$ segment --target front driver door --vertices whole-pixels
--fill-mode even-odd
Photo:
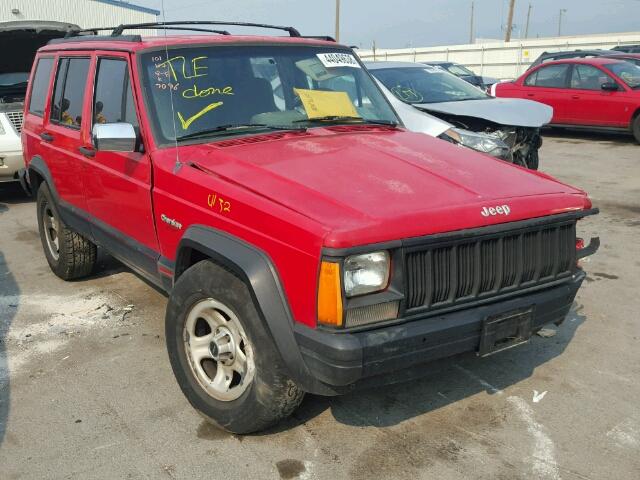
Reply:
[[[149,155],[144,151],[141,142],[136,152],[116,152],[96,151],[91,144],[85,145],[86,149],[84,176],[88,209],[93,221],[93,234],[99,244],[108,245],[109,250],[116,256],[141,269],[143,273],[154,275],[157,273],[158,244],[154,225],[151,199],[152,169]],[[126,122],[132,124],[139,136],[141,135],[136,106],[135,94],[132,88],[128,55],[114,52],[98,53],[95,64],[95,72],[90,124]]]
[[[571,92],[572,114],[571,123],[578,125],[624,127],[628,124],[628,112],[625,116],[625,109],[627,109],[627,95],[623,87],[604,71],[591,65],[581,64],[574,64],[570,81]],[[618,85],[619,91],[606,91],[601,88],[603,83],[613,83]]]

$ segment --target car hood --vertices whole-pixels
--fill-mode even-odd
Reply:
[[[500,98],[486,98],[488,99],[433,103],[413,104],[418,108],[428,111],[455,115],[481,118],[502,125],[528,127],[540,127],[550,122],[553,115],[553,107],[537,102],[524,99]]]
[[[53,39],[63,37],[68,31],[81,29],[76,25],[62,22],[48,21],[14,21],[0,23],[0,51],[5,52],[0,58],[0,73],[13,72],[29,72],[31,68],[37,50]]]
[[[186,146],[181,149],[181,161],[217,178],[241,187],[317,222],[324,230],[324,245],[336,248],[367,244],[538,217],[591,207],[586,194],[551,178],[424,135],[387,127],[343,126],[311,129],[307,132],[283,133],[237,138],[222,142]],[[482,216],[482,208],[508,204],[510,215]]]

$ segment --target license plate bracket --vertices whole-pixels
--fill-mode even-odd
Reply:
[[[519,345],[528,342],[532,334],[533,306],[516,310],[485,318],[483,322],[478,355],[484,357]]]

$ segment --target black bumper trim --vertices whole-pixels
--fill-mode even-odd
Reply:
[[[584,272],[580,270],[564,283],[544,290],[497,302],[372,330],[349,333],[332,333],[296,325],[295,336],[306,364],[312,374],[318,380],[337,391],[369,377],[383,375],[420,364],[466,352],[477,351],[479,345],[482,322],[487,317],[525,307],[533,307],[532,331],[536,330],[549,323],[562,323],[585,276]]]

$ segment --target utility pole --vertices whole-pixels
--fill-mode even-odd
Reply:
[[[562,20],[563,14],[566,14],[567,10],[568,9],[560,9],[559,12],[558,32],[558,37],[562,36],[561,35],[562,24]]]
[[[532,8],[532,4],[530,3],[528,7],[528,11],[526,21],[525,33],[524,37],[525,39],[528,38],[529,29],[530,17]]]
[[[509,11],[508,15],[507,26],[505,34],[505,42],[510,42],[513,24],[513,19],[515,3],[515,0],[510,0],[509,5]]]
[[[470,29],[469,42],[470,44],[474,43],[474,1],[472,0],[471,3],[471,8],[470,25]]]
[[[336,42],[339,42],[340,28],[340,0],[336,0],[335,22],[335,38]]]

